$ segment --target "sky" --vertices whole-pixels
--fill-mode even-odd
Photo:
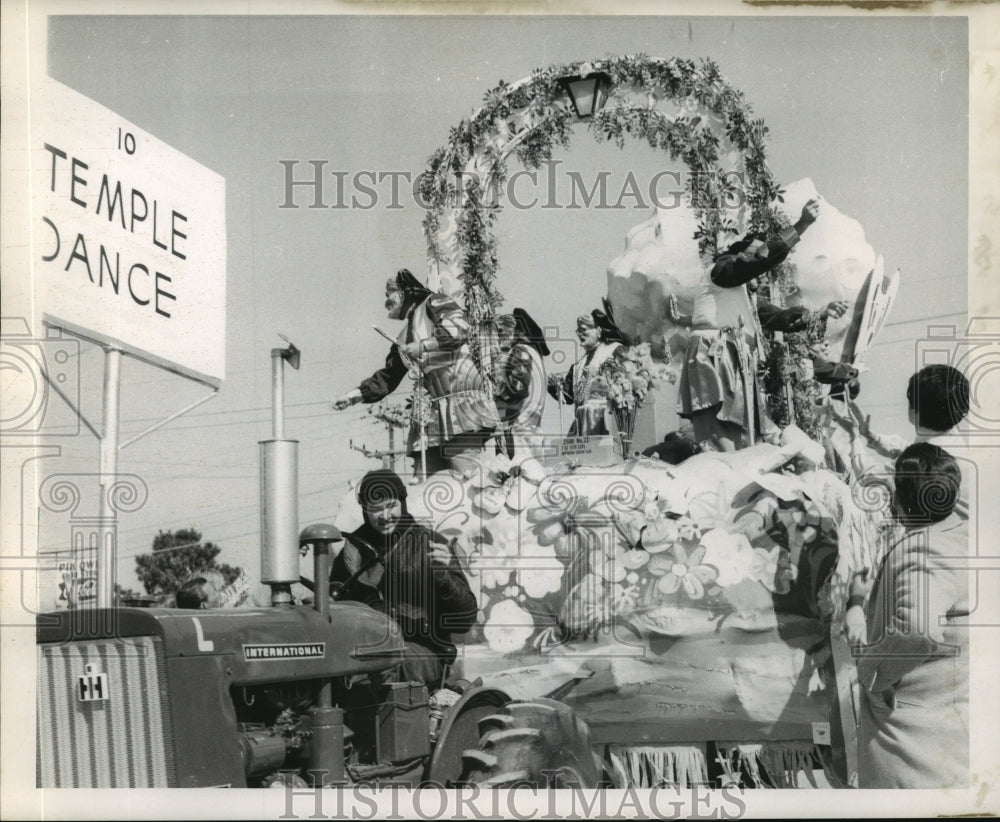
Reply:
[[[158,530],[194,527],[223,548],[220,559],[257,572],[259,545],[258,441],[271,437],[271,350],[285,333],[303,353],[300,371],[286,371],[286,435],[300,440],[299,523],[333,520],[348,483],[374,464],[348,446],[351,440],[383,448],[386,436],[360,406],[335,414],[328,403],[383,363],[387,345],[370,329],[374,323],[396,334],[383,309],[382,283],[401,266],[426,275],[421,209],[405,194],[393,209],[386,195],[374,208],[318,209],[281,207],[285,197],[283,160],[300,160],[297,175],[308,173],[307,160],[325,159],[329,170],[419,173],[458,121],[474,112],[487,89],[552,64],[624,54],[713,59],[769,126],[768,164],[781,182],[810,177],[825,198],[864,226],[867,240],[902,277],[900,293],[862,381],[864,404],[883,431],[907,434],[905,384],[915,367],[915,346],[929,323],[962,325],[966,311],[968,167],[968,57],[966,20],[953,18],[463,17],[50,17],[47,57],[49,75],[107,107],[225,178],[227,243],[226,380],[214,400],[121,451],[119,471],[139,474],[149,487],[149,503],[120,521],[118,576],[133,585],[134,556],[148,551]],[[623,249],[626,231],[649,217],[649,209],[545,209],[505,210],[498,222],[501,292],[544,324],[571,331],[575,316],[600,304],[607,263]],[[204,388],[128,358],[122,373],[122,439],[199,398]],[[644,144],[600,145],[577,125],[570,150],[557,154],[565,169],[646,179],[671,164]],[[100,419],[102,352],[86,345],[80,361],[85,411]],[[62,444],[49,470],[83,470],[96,464],[97,442],[83,435]],[[42,550],[66,545],[66,521],[43,515],[37,537]],[[559,422],[550,408],[546,424],[554,433]]]

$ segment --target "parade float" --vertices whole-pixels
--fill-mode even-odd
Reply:
[[[820,196],[809,179],[779,187],[765,161],[766,128],[711,61],[660,60],[639,56],[552,67],[488,92],[482,108],[452,130],[448,144],[434,154],[424,178],[430,285],[461,302],[480,331],[473,348],[485,374],[491,371],[491,320],[503,299],[496,284],[500,267],[493,231],[509,160],[534,170],[568,145],[573,125],[583,119],[597,140],[637,140],[687,168],[688,191],[679,207],[661,208],[627,234],[624,252],[608,264],[607,300],[631,345],[616,371],[607,372],[609,413],[616,442],[611,451],[551,437],[531,454],[487,455],[471,466],[426,477],[409,494],[410,511],[453,540],[480,603],[479,623],[464,640],[463,672],[525,700],[555,694],[587,722],[605,772],[616,786],[700,783],[719,767],[732,779],[758,785],[799,785],[821,769],[835,785],[852,781],[853,716],[844,689],[852,662],[839,636],[851,573],[874,565],[882,496],[873,488],[851,488],[826,467],[822,442],[833,432],[830,404],[812,374],[813,356],[860,366],[893,301],[899,274],[888,275],[859,223],[825,200],[816,224],[761,288],[773,303],[810,309],[808,330],[770,339],[761,369],[771,415],[787,431],[779,444],[762,443],[735,453],[704,453],[675,466],[640,457],[631,447],[635,416],[646,405],[672,401],[671,338],[681,330],[667,318],[666,303],[672,296],[687,313],[707,267],[726,245],[747,233],[775,234],[793,221],[807,199]],[[348,492],[337,523],[345,531],[361,524],[361,510]],[[844,317],[819,321],[819,309],[833,299],[849,302]],[[493,773],[472,754],[466,766],[485,778]],[[525,751],[506,751],[500,758],[523,759]]]
[[[407,491],[410,512],[451,540],[479,603],[479,616],[444,687],[393,681],[405,647],[392,619],[362,604],[338,601],[329,584],[331,557],[362,518],[352,491],[344,497],[336,523],[297,528],[297,443],[282,432],[283,364],[299,365],[297,348],[273,349],[274,437],[261,443],[261,581],[271,586],[272,608],[185,611],[160,608],[97,609],[40,615],[38,625],[38,784],[43,787],[329,786],[360,783],[576,787],[851,785],[856,775],[849,676],[852,663],[840,632],[851,573],[875,563],[882,496],[849,486],[824,466],[825,403],[806,363],[823,340],[827,358],[858,364],[881,325],[896,288],[855,223],[831,207],[764,287],[772,302],[817,308],[834,295],[853,306],[842,323],[771,341],[765,369],[772,415],[785,429],[781,439],[730,453],[702,453],[676,466],[633,455],[632,425],[671,372],[662,300],[690,301],[692,285],[726,242],[749,231],[776,232],[813,189],[807,181],[779,188],[765,162],[766,129],[713,63],[637,56],[552,67],[490,92],[478,113],[458,124],[423,176],[431,287],[459,299],[478,330],[472,353],[487,376],[495,369],[492,319],[500,303],[494,200],[511,156],[532,169],[568,143],[573,124],[585,118],[599,140],[635,138],[688,168],[687,209],[656,213],[628,235],[625,252],[608,266],[607,297],[631,344],[607,377],[614,447],[597,451],[557,438],[513,457],[488,455],[417,480]],[[417,373],[416,399],[406,412],[383,410],[384,421],[422,414]],[[313,581],[299,578],[300,547],[313,551]],[[305,580],[314,590],[312,607],[297,601],[292,587]]]

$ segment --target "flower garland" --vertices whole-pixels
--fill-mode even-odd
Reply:
[[[779,190],[765,161],[766,125],[754,116],[742,93],[729,83],[712,60],[658,59],[641,54],[538,68],[524,81],[510,86],[502,81],[486,94],[481,109],[452,129],[447,145],[434,152],[420,181],[420,195],[428,208],[424,222],[431,261],[440,261],[446,256],[438,241],[444,220],[454,230],[460,252],[460,270],[466,308],[474,324],[490,318],[504,299],[494,286],[499,266],[493,227],[500,208],[495,194],[506,179],[505,156],[512,152],[526,168],[536,169],[551,157],[555,146],[568,147],[571,127],[576,120],[559,81],[564,77],[605,71],[612,79],[611,101],[590,123],[598,140],[611,140],[623,148],[626,135],[647,142],[650,146],[686,163],[690,172],[688,192],[698,220],[697,241],[707,265],[717,255],[720,235],[748,230],[764,233],[780,230],[780,217],[771,205]],[[727,140],[741,156],[746,179],[727,173],[720,164],[720,140],[699,115],[688,116],[685,112],[701,108],[722,122]],[[740,226],[725,216],[724,205],[741,197],[749,210],[748,226]],[[669,100],[681,106],[681,115],[669,118],[654,107],[659,100]],[[478,156],[486,160],[486,175],[464,174]],[[646,107],[627,103],[627,94],[645,94]]]

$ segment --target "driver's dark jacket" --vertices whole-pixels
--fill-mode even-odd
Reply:
[[[457,653],[450,636],[467,632],[476,620],[478,605],[451,545],[439,533],[413,522],[402,531],[392,534],[389,539],[377,537],[370,528],[364,527],[346,535],[343,548],[333,561],[331,569],[331,589],[335,590],[350,579],[363,565],[369,565],[339,598],[364,602],[383,611],[397,622],[406,641],[416,643],[437,653],[450,663]],[[431,544],[447,546],[452,559],[447,567],[430,560]],[[383,554],[385,565],[372,561],[376,554],[371,544],[381,539],[385,541]]]

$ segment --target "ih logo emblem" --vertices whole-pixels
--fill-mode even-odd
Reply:
[[[108,700],[110,696],[108,678],[107,674],[97,671],[96,666],[92,664],[86,664],[84,674],[78,677],[78,685],[77,694],[80,701],[87,702]]]

